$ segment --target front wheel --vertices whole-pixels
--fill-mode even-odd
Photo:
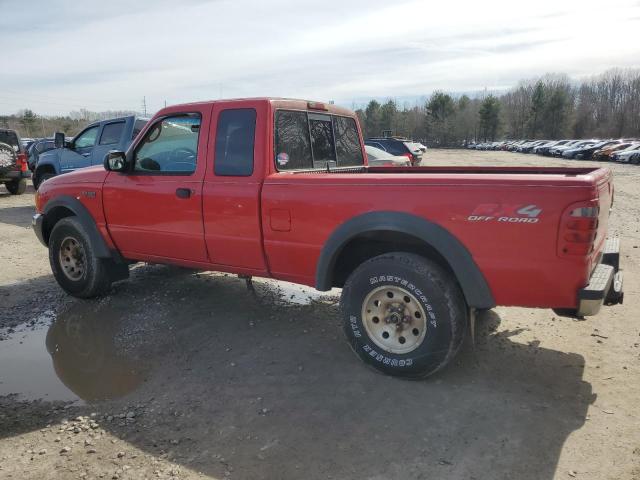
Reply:
[[[34,187],[36,190],[47,180],[56,176],[54,173],[46,172],[47,173],[42,173],[34,175],[33,179]]]
[[[80,298],[90,298],[106,292],[111,284],[107,261],[96,256],[88,234],[80,222],[74,217],[66,217],[55,224],[49,239],[49,259],[54,276],[59,284],[67,293]]]
[[[5,183],[5,185],[10,194],[15,195],[19,195],[23,194],[26,190],[27,184],[26,179],[17,179],[19,180],[14,180],[10,182]]]
[[[411,378],[424,378],[445,367],[457,353],[464,337],[468,318],[465,300],[455,279],[436,263],[415,254],[397,252],[377,256],[361,264],[350,276],[344,286],[341,298],[344,330],[352,349],[366,363],[386,374]]]

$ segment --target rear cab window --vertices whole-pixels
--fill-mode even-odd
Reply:
[[[364,159],[360,144],[360,140],[356,123],[353,118],[333,114],[291,110],[276,110],[275,115],[275,149],[274,154],[277,171],[286,171],[306,169],[320,169],[329,167],[351,167],[364,165]]]

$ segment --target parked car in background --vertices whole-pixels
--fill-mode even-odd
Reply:
[[[4,184],[8,191],[13,195],[18,195],[24,193],[30,173],[28,169],[26,153],[23,148],[20,137],[15,130],[7,129],[0,129],[0,183]]]
[[[54,147],[54,138],[46,138],[44,139],[39,139],[33,142],[27,151],[29,169],[33,172],[35,170],[38,160],[40,154],[53,149]]]
[[[68,143],[65,138],[63,133],[57,133],[54,140],[55,148],[39,155],[38,163],[34,173],[33,182],[36,189],[46,180],[60,174],[67,173],[81,168],[102,164],[105,154],[110,150],[126,150],[133,140],[146,124],[148,120],[131,116],[95,122],[89,125]]]
[[[413,142],[407,138],[399,137],[372,137],[374,138],[369,138],[364,141],[365,145],[369,145],[387,152],[393,155],[403,156],[409,159],[412,166],[419,165],[422,159],[423,151]]]
[[[365,151],[367,155],[368,164],[372,166],[399,166],[397,167],[406,166],[411,166],[411,162],[406,156],[394,155],[371,145],[365,145]]]
[[[545,145],[541,145],[534,148],[534,153],[547,156],[550,155],[550,151],[552,148],[561,146],[567,144],[571,140],[556,140],[558,141],[553,141]]]
[[[577,147],[581,144],[582,140],[572,140],[563,145],[557,145],[553,147],[548,151],[551,156],[560,157],[565,150]]]
[[[606,140],[604,141],[598,141],[595,143],[585,145],[581,147],[577,147],[573,149],[569,149],[573,152],[573,156],[570,158],[581,159],[590,159],[595,151],[613,144],[618,142],[614,140]]]
[[[424,153],[427,151],[428,147],[420,142],[413,142],[416,148],[420,150]]]
[[[619,142],[610,145],[606,147],[600,149],[593,152],[592,159],[599,161],[611,161],[611,155],[620,150],[624,150],[633,145],[633,142]]]
[[[625,149],[619,150],[615,152],[611,155],[611,160],[616,162],[625,163],[630,163],[631,159],[634,154],[638,153],[640,147],[640,143],[634,143]]]
[[[579,152],[586,148],[590,148],[597,144],[597,140],[591,140],[586,142],[580,142],[571,147],[563,150],[561,154],[563,158],[571,159],[575,158],[578,153]]]
[[[20,142],[23,150],[26,152],[28,151],[28,150],[32,143],[33,144],[36,139],[32,138],[21,138]]]
[[[528,142],[524,144],[523,144],[519,147],[518,147],[517,151],[521,153],[531,153],[535,147],[545,144],[550,142],[547,140],[539,140],[537,141]]]

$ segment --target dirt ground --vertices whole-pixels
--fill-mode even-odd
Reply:
[[[30,229],[34,192],[13,198],[0,186],[0,479],[136,479],[141,478],[290,479],[640,479],[640,424],[637,411],[640,397],[640,329],[636,307],[640,276],[639,260],[640,165],[607,165],[615,171],[616,200],[610,228],[621,235],[626,298],[624,305],[606,308],[597,316],[581,321],[556,317],[552,311],[500,307],[484,314],[479,322],[475,348],[468,340],[453,365],[426,381],[402,381],[370,371],[353,355],[342,336],[335,291],[325,295],[292,285],[257,280],[255,292],[247,290],[244,281],[232,276],[192,272],[162,266],[138,265],[129,280],[115,285],[109,296],[86,302],[63,295],[50,274],[47,253]],[[427,164],[560,165],[593,164],[502,152],[428,151]]]

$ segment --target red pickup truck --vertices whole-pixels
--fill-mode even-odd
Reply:
[[[617,239],[606,240],[609,211],[613,201],[612,173],[605,168],[459,167],[368,167],[358,120],[352,111],[332,105],[298,100],[262,98],[183,104],[162,109],[147,125],[126,152],[109,151],[102,166],[79,170],[47,181],[38,191],[33,225],[38,238],[47,246],[54,277],[65,291],[81,298],[105,293],[112,282],[128,277],[128,264],[140,261],[175,264],[193,268],[280,279],[321,289],[342,288],[341,302],[345,332],[354,351],[366,362],[384,372],[405,377],[424,377],[444,367],[457,352],[475,311],[501,305],[550,308],[572,316],[594,315],[603,303],[621,303],[623,296]]]

